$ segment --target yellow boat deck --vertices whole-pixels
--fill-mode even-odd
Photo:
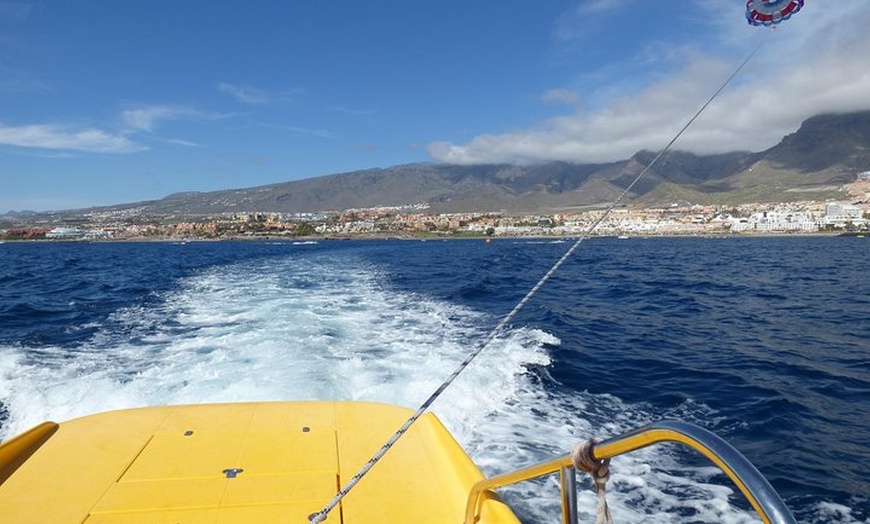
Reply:
[[[0,522],[23,524],[191,524],[306,523],[311,513],[319,511],[411,414],[407,409],[372,403],[311,401],[178,406],[132,409],[99,414],[64,422],[29,458],[26,453],[27,437],[0,445],[0,473],[6,468],[6,479],[0,474]],[[433,414],[426,414],[413,427],[330,514],[326,522],[354,524],[391,522],[462,523],[469,490],[483,475]],[[489,498],[482,505],[481,523],[517,523],[512,511],[497,499]]]

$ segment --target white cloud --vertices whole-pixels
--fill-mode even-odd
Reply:
[[[582,2],[581,2],[577,9],[577,12],[583,14],[589,14],[613,11],[622,8],[626,8],[626,4],[625,0],[587,0]]]
[[[232,96],[242,103],[253,105],[260,105],[268,103],[271,97],[264,91],[256,88],[245,86],[239,86],[227,83],[220,83],[218,87],[219,91],[226,93]]]
[[[803,120],[816,114],[870,109],[870,37],[866,30],[870,23],[870,9],[865,8],[867,0],[841,0],[833,10],[814,3],[812,12],[801,12],[769,35],[758,54],[731,86],[726,89],[676,144],[675,148],[706,154],[738,150],[760,151],[776,144],[783,135],[793,132]],[[466,143],[435,142],[428,146],[429,153],[438,161],[463,164],[509,162],[530,163],[554,160],[597,162],[625,159],[641,149],[657,150],[665,145],[719,86],[767,30],[732,24],[721,25],[721,32],[709,37],[729,47],[740,39],[743,56],[726,60],[716,59],[697,52],[687,53],[677,73],[607,102],[604,107],[583,110],[540,122],[529,129],[478,136]],[[562,90],[554,89],[543,100],[558,98]],[[606,7],[609,2],[592,2],[587,7]]]
[[[365,116],[374,114],[376,111],[372,109],[358,109],[350,108],[343,106],[333,105],[329,105],[326,109],[339,113],[358,116]]]
[[[289,132],[295,135],[305,135],[328,139],[335,139],[336,137],[333,132],[323,129],[318,129],[289,125],[264,123],[260,122],[258,125],[269,128]]]
[[[168,121],[189,120],[216,120],[226,115],[206,114],[190,108],[175,106],[149,106],[123,111],[121,117],[127,128],[124,133],[112,133],[96,128],[70,125],[42,124],[11,126],[0,123],[0,144],[36,149],[87,152],[96,153],[128,153],[148,150],[148,147],[133,140],[131,136],[143,132],[151,133],[161,124]],[[187,147],[200,147],[195,142],[174,138],[163,141]]]
[[[202,147],[202,145],[197,143],[186,140],[180,139],[175,139],[169,138],[171,139],[164,139],[165,142],[186,147]]]
[[[31,148],[103,153],[130,153],[144,150],[148,148],[140,145],[121,135],[114,135],[101,130],[92,128],[78,129],[70,129],[66,127],[54,125],[42,125],[8,126],[0,124],[0,144]]]
[[[577,6],[563,14],[556,22],[552,35],[558,40],[567,41],[586,38],[595,26],[599,25],[602,21],[635,8],[629,0],[582,0]]]
[[[579,94],[568,89],[562,88],[557,88],[546,91],[541,97],[541,100],[547,103],[558,104],[576,105],[580,100]]]
[[[233,84],[223,82],[218,85],[218,90],[223,93],[228,94],[240,102],[249,105],[265,105],[280,104],[290,101],[305,93],[304,89],[298,88],[273,91],[269,91],[250,86]]]
[[[126,125],[136,131],[153,132],[158,126],[164,122],[171,121],[213,119],[217,117],[207,115],[197,110],[183,106],[155,105],[126,110],[122,112],[122,118]]]

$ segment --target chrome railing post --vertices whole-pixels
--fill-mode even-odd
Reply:
[[[562,503],[562,524],[578,524],[577,505],[577,492],[576,473],[574,467],[563,465],[560,469],[561,503]]]
[[[594,459],[602,460],[640,449],[661,442],[676,442],[689,446],[709,459],[721,469],[743,493],[765,524],[796,524],[796,521],[780,497],[764,476],[755,467],[749,460],[722,438],[707,430],[696,425],[680,421],[659,421],[618,436],[596,443],[590,451]]]
[[[658,443],[667,441],[680,443],[689,446],[704,455],[720,468],[737,486],[749,501],[765,524],[797,524],[795,519],[771,485],[747,459],[723,439],[700,427],[680,421],[661,421],[593,444],[589,451],[591,458],[598,461],[610,458]],[[567,455],[549,461],[481,480],[472,486],[467,502],[465,524],[475,524],[478,517],[478,507],[482,493],[501,487],[559,472],[561,489],[563,524],[577,524],[577,492],[574,465],[571,455]]]

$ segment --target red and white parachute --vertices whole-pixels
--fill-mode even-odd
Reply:
[[[749,0],[746,5],[746,17],[749,24],[756,26],[772,26],[786,20],[801,9],[804,4],[804,0]]]

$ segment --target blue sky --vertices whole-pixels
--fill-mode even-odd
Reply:
[[[766,149],[797,128],[804,118],[823,112],[870,109],[870,5],[867,0],[809,1],[802,11],[773,31],[746,25],[743,0],[709,0],[702,2],[651,2],[647,0],[443,1],[314,2],[159,0],[142,2],[45,0],[0,2],[0,213],[11,210],[53,210],[155,199],[177,192],[249,187],[360,169],[423,161],[462,163],[569,161],[592,162],[622,159],[641,149],[660,149],[761,40],[761,50],[738,79],[716,101],[675,147],[700,153]]]

